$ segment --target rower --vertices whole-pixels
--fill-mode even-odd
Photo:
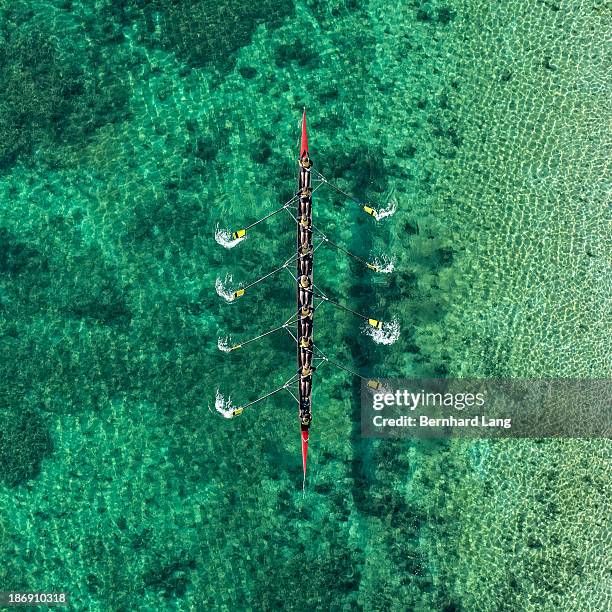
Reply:
[[[305,169],[310,169],[313,165],[307,153],[299,160],[299,162],[300,166]]]
[[[305,365],[306,366],[302,366],[302,368],[300,371],[300,378],[307,378],[310,376],[312,376],[317,368],[313,366]]]
[[[300,251],[299,251],[301,256],[306,256],[313,253],[313,248],[312,246],[305,243],[300,247]]]
[[[310,280],[308,276],[303,274],[300,278],[299,282],[300,286],[304,289],[308,289],[310,286]]]
[[[313,317],[312,316],[312,310],[308,307],[302,307],[300,311],[301,319],[305,319]]]
[[[306,348],[304,349],[310,348],[311,344],[311,339],[308,337],[302,337],[300,341],[300,348]]]

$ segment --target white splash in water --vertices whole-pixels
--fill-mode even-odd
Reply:
[[[393,272],[395,268],[396,258],[387,256],[386,254],[381,254],[383,255],[373,257],[373,263],[377,268],[377,272],[387,274]]]
[[[230,230],[220,229],[218,223],[215,232],[215,238],[216,242],[225,248],[230,249],[234,247],[238,244],[243,241],[247,238],[247,233],[242,237],[237,239],[233,239]]]
[[[231,274],[227,274],[225,279],[217,278],[216,281],[215,286],[217,294],[228,302],[234,301],[234,295],[235,289],[232,288],[232,283],[233,279]]]
[[[400,337],[400,326],[397,320],[395,319],[391,321],[384,323],[381,329],[378,329],[371,326],[364,327],[364,333],[372,338],[376,343],[388,345],[392,344]]]
[[[230,337],[225,337],[227,338],[218,338],[218,349],[226,353],[231,352],[232,348],[232,342]]]
[[[215,403],[215,407],[216,411],[220,413],[223,417],[229,419],[234,418],[235,415],[233,405],[232,407],[231,397],[227,397],[227,401],[218,389],[216,393]]]
[[[387,203],[387,207],[376,211],[376,219],[379,221],[386,217],[394,215],[397,210],[397,204],[395,200],[391,200],[391,201]]]

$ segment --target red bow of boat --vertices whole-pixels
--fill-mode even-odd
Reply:
[[[305,108],[303,112],[302,125],[301,145],[300,150],[300,157],[303,157],[305,154],[308,155],[308,145],[307,130],[306,117],[306,113]]]

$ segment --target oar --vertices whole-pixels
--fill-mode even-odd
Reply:
[[[285,210],[294,202],[295,202],[298,196],[294,195],[291,199],[286,202],[282,207],[272,212],[261,218],[249,225],[243,228],[231,233],[232,239],[236,240],[245,236],[248,230],[252,228],[275,215]]]
[[[375,264],[370,263],[361,257],[349,251],[343,247],[331,241],[320,229],[313,225],[314,231],[321,235],[324,244],[328,244],[333,247],[366,266],[367,268],[376,272],[380,272],[381,268]]]
[[[296,380],[298,375],[295,374],[285,383],[280,387],[250,402],[238,407],[234,408],[231,414],[232,415],[226,418],[233,418],[242,414],[245,409],[253,405],[265,400],[274,395],[288,388]]]
[[[245,294],[246,290],[254,286],[277,273],[282,270],[288,268],[289,265],[299,257],[296,253],[281,266],[275,269],[256,280],[238,290],[234,292],[232,296],[232,300],[241,297]]]
[[[351,195],[332,183],[327,179],[320,173],[313,169],[321,181],[329,186],[334,190],[339,193],[343,195],[360,206],[364,212],[376,218],[378,214],[377,210],[372,207],[368,202],[358,200],[358,199]]]

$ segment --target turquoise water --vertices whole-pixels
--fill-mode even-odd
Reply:
[[[401,325],[401,336],[392,346],[376,345],[346,313],[323,309],[314,326],[319,346],[348,367],[372,376],[610,377],[610,179],[606,158],[610,116],[605,42],[611,19],[608,6],[598,2],[390,2],[386,0],[235,3],[44,0],[0,2],[0,305],[0,590],[67,590],[75,610],[333,609],[394,610],[604,610],[612,600],[605,560],[610,558],[610,444],[606,441],[375,441],[360,439],[358,383],[343,372],[323,369],[314,389],[308,487],[302,495],[297,419],[292,399],[279,396],[228,422],[213,414],[217,389],[239,405],[281,384],[292,374],[294,351],[289,337],[277,335],[230,355],[217,350],[217,338],[247,339],[290,317],[295,297],[290,277],[272,279],[230,305],[214,292],[217,278],[245,284],[287,259],[295,243],[290,218],[273,218],[232,250],[215,242],[216,229],[236,229],[286,202],[295,187],[295,159],[301,108],[308,107],[311,152],[317,169],[363,199],[396,205],[397,213],[377,223],[330,189],[315,193],[315,221],[333,240],[364,256],[395,256],[396,272],[375,277],[332,251],[318,250],[314,281],[338,300]]]

